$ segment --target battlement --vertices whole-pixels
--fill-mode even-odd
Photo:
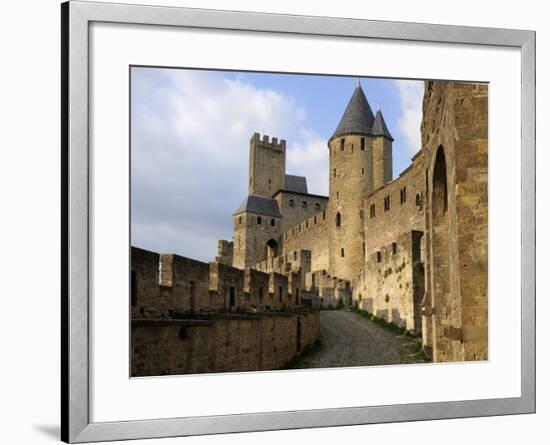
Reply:
[[[326,269],[316,270],[312,270],[312,253],[308,250],[293,250],[274,258],[262,261],[253,266],[254,269],[273,275],[284,275],[288,276],[288,292],[296,294],[296,287],[295,283],[299,283],[299,288],[301,289],[302,301],[307,299],[312,300],[311,304],[314,304],[313,300],[317,300],[317,303],[326,306],[331,305],[336,306],[340,299],[347,304],[351,304],[351,289],[350,282],[335,276],[331,276]]]
[[[326,230],[328,226],[327,221],[327,211],[323,210],[286,230],[283,234],[283,243],[286,244],[303,237],[310,233],[319,231]]]
[[[232,241],[222,240],[218,240],[218,254],[215,259],[217,263],[218,262],[229,265],[232,265],[233,259],[233,250],[234,244]]]
[[[296,251],[291,251],[279,256],[261,261],[251,267],[252,268],[266,273],[275,272],[287,275],[293,272],[298,274],[302,271],[309,271],[311,266],[311,251],[307,250],[294,250]]]
[[[171,317],[176,314],[189,313],[229,312],[247,310],[267,310],[298,306],[302,303],[299,298],[302,288],[299,271],[284,274],[247,269],[239,269],[217,262],[206,263],[173,254],[160,254],[142,249],[132,247],[131,293],[132,297],[132,318],[158,318]]]
[[[271,138],[267,135],[263,135],[263,136],[258,133],[254,133],[251,139],[251,144],[257,145],[266,148],[270,148],[274,150],[281,151],[286,151],[286,141],[283,139],[279,140],[276,136]]]

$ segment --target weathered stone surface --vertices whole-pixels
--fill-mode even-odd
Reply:
[[[233,315],[215,314],[199,319],[152,319],[132,320],[132,376],[142,376],[246,371],[271,370],[282,367],[304,348],[314,343],[319,335],[319,311],[302,309],[290,312],[269,312],[252,315]]]
[[[424,302],[423,338],[425,349],[431,352],[435,361],[483,360],[488,358],[488,331],[487,326],[488,304],[488,228],[488,85],[448,82],[426,82],[423,106],[422,135],[427,200],[425,217],[426,237],[426,295]]]

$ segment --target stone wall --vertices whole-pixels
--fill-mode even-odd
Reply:
[[[488,335],[487,322],[488,298],[488,86],[484,84],[449,82],[426,82],[423,104],[423,118],[421,128],[427,193],[425,222],[426,230],[426,293],[423,323],[425,327],[423,337],[425,350],[433,356],[434,361],[483,360],[488,358]]]
[[[292,261],[293,254],[302,250],[306,250],[311,252],[311,270],[319,271],[322,270],[328,270],[329,264],[329,251],[328,228],[327,211],[322,211],[290,228],[282,234],[283,251],[282,253],[285,257],[285,261]]]
[[[328,202],[328,197],[324,196],[300,193],[286,191],[282,190],[275,194],[274,198],[278,203],[282,218],[281,232],[286,232],[290,228],[312,217],[322,211],[325,210]]]
[[[296,295],[300,296],[303,291],[302,273],[299,267],[287,272],[270,271],[266,273],[258,270],[240,269],[216,262],[206,263],[172,254],[159,254],[138,248],[132,246],[131,271],[131,302],[132,318],[164,318],[176,316],[180,314],[234,312],[251,310],[258,311],[294,307],[300,303],[299,297],[297,303]],[[309,258],[309,252],[304,254]]]
[[[160,285],[161,293],[154,304],[158,307],[164,307],[168,304],[174,312],[197,312],[210,307],[209,291],[210,269],[208,264],[198,261],[172,254],[161,254],[160,259],[160,279],[159,283]],[[132,257],[132,265],[136,263]]]
[[[160,254],[132,247],[131,258],[132,373],[135,376],[276,369],[288,362],[303,348],[316,342],[319,332],[319,314],[317,310],[299,307],[303,290],[300,267],[282,274],[273,271],[266,273],[248,268],[242,270],[217,262],[206,263],[171,254]],[[309,262],[309,251],[300,254],[300,262]]]
[[[247,315],[216,314],[189,319],[138,319],[132,321],[132,369],[131,373],[133,377],[143,376],[254,371],[280,369],[304,348],[315,343],[319,334],[319,311],[302,309],[291,312],[277,312]]]
[[[421,305],[424,294],[424,279],[423,264],[421,260],[421,247],[422,231],[407,231],[395,237],[393,242],[379,247],[377,251],[370,254],[364,269],[358,279],[354,282],[353,301],[362,309],[417,334],[421,333],[422,328],[421,313]]]
[[[366,198],[364,202],[365,228],[365,255],[369,258],[382,247],[391,244],[401,234],[413,230],[424,231],[424,215],[422,201],[424,197],[424,181],[423,168],[424,164],[422,152],[418,153],[413,160],[413,164],[408,168],[396,179],[382,188],[377,190]]]
[[[286,275],[289,281],[288,289],[288,293],[293,295],[295,305],[296,303],[296,295],[300,294],[299,303],[314,306],[336,306],[340,300],[345,304],[352,304],[351,297],[351,287],[350,282],[330,275],[326,269],[316,270],[312,270],[313,259],[310,251],[306,250],[294,250],[273,259],[263,261],[253,266],[253,268],[263,272],[270,273],[270,276],[275,276],[279,274]],[[296,293],[295,283],[299,282],[300,291]]]
[[[216,257],[215,261],[218,262],[229,265],[233,265],[233,242],[225,240],[218,240],[218,253]]]
[[[130,300],[131,314],[132,318],[148,316],[152,317],[166,316],[173,305],[173,301],[170,294],[165,294],[161,302],[160,296],[161,292],[159,271],[160,255],[140,248],[132,247],[131,252],[131,261],[132,263],[130,277]]]

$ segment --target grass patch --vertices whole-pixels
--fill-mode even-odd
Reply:
[[[416,339],[420,339],[416,334],[412,333],[405,328],[397,325],[392,322],[388,322],[383,318],[379,318],[365,310],[359,309],[357,305],[352,307],[352,311],[356,313],[374,323],[395,334],[398,335]],[[420,341],[420,349],[422,349],[421,340]]]
[[[377,317],[365,310],[359,309],[357,305],[352,308],[352,311],[398,336],[408,337],[409,341],[403,348],[401,351],[402,358],[417,358],[425,361],[429,361],[425,355],[422,344],[422,338],[419,336],[409,331],[405,328],[399,326],[382,318]]]

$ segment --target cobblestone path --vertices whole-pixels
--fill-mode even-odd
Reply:
[[[331,311],[321,311],[320,316],[322,347],[310,355],[303,357],[293,364],[292,368],[318,368],[412,363],[424,362],[423,357],[413,354],[415,347],[415,340],[407,337],[397,335],[381,327],[353,312],[344,310],[333,310]]]

